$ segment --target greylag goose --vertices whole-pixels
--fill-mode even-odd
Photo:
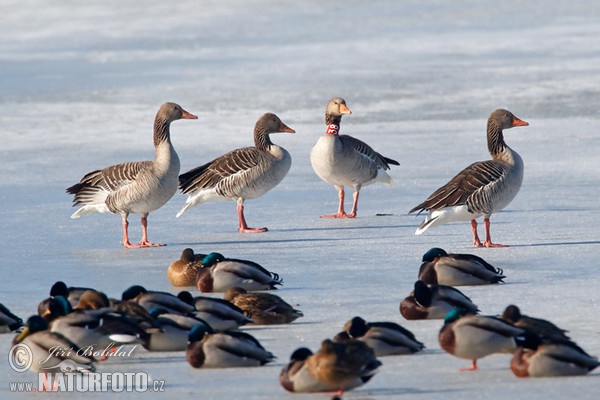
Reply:
[[[151,247],[164,245],[149,242],[147,235],[147,218],[149,213],[163,206],[177,192],[177,179],[180,169],[180,161],[172,145],[170,137],[170,122],[181,119],[197,119],[197,117],[182,109],[178,104],[168,102],[162,105],[156,115],[154,125],[154,143],[156,154],[154,161],[130,162],[122,163],[88,173],[82,178],[80,182],[68,188],[67,193],[74,195],[73,206],[83,206],[74,213],[70,218],[78,218],[83,215],[94,213],[120,213],[122,217],[123,235],[123,245],[128,248]],[[128,233],[128,217],[130,213],[141,214],[142,237],[138,245],[130,243]]]
[[[473,234],[473,242],[475,247],[506,247],[506,245],[492,243],[490,232],[490,216],[494,213],[503,209],[512,201],[518,192],[522,183],[524,167],[521,157],[505,143],[503,136],[503,129],[519,126],[528,126],[528,123],[516,117],[509,111],[502,109],[497,109],[491,113],[487,125],[487,136],[488,148],[493,160],[475,162],[460,172],[446,184],[438,189],[422,203],[412,209],[408,213],[427,211],[428,216],[415,232],[418,236],[429,228],[456,221],[463,221],[470,220]],[[478,236],[476,218],[483,216],[486,237],[483,244]]]
[[[385,171],[390,169],[390,165],[400,165],[395,160],[382,156],[365,143],[348,135],[339,135],[341,120],[343,115],[351,114],[344,99],[335,96],[327,105],[325,115],[325,120],[327,127],[325,134],[319,138],[310,153],[310,159],[314,171],[322,180],[332,185],[338,190],[339,198],[338,213],[331,215],[324,215],[320,218],[352,218],[356,217],[359,193],[362,186],[377,182],[390,184],[394,181]],[[352,211],[347,214],[344,210],[344,186],[352,186],[354,190]]]
[[[244,217],[244,200],[260,197],[280,183],[289,171],[291,164],[291,157],[287,150],[273,143],[270,139],[270,134],[280,132],[295,133],[295,131],[284,124],[275,114],[267,113],[258,118],[254,130],[254,138],[255,146],[237,149],[219,157],[210,162],[195,168],[179,176],[179,184],[182,194],[189,194],[186,203],[177,214],[178,218],[189,208],[207,201],[224,200],[232,200],[237,202],[238,222],[238,230],[242,233],[249,233],[266,232],[268,228],[249,228]]]

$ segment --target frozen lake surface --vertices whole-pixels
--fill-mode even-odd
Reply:
[[[582,378],[517,379],[508,368],[510,355],[493,355],[480,360],[478,373],[460,373],[470,362],[447,355],[436,341],[442,321],[405,321],[398,312],[399,303],[412,289],[423,253],[433,246],[480,255],[506,273],[506,285],[461,288],[485,314],[497,314],[513,302],[526,314],[548,319],[570,331],[570,336],[590,354],[600,356],[600,313],[599,270],[600,230],[598,133],[600,129],[600,4],[588,1],[531,2],[507,1],[405,1],[286,2],[266,1],[135,2],[4,1],[0,41],[0,137],[1,261],[0,302],[25,319],[58,279],[74,286],[92,286],[116,298],[132,284],[177,293],[166,278],[166,268],[188,246],[199,252],[219,251],[227,256],[251,259],[282,276],[285,284],[277,294],[304,312],[304,317],[287,326],[245,328],[279,359],[259,369],[193,370],[181,353],[150,353],[140,349],[130,358],[97,363],[99,372],[145,372],[165,382],[165,394],[179,398],[326,399],[327,394],[289,394],[280,387],[277,376],[294,349],[304,345],[316,351],[322,340],[337,334],[344,322],[357,314],[370,321],[394,321],[411,330],[428,348],[420,354],[383,358],[381,371],[366,385],[343,396],[347,399],[443,398],[564,398],[576,392],[579,399],[597,398],[600,370]],[[167,243],[168,247],[134,250],[122,249],[120,216],[94,215],[71,221],[71,197],[64,192],[87,172],[124,161],[152,159],[152,121],[159,106],[166,101],[177,102],[200,120],[174,122],[170,132],[184,172],[235,148],[251,145],[254,122],[263,112],[274,112],[297,133],[271,136],[292,154],[293,166],[284,181],[264,197],[246,202],[246,216],[251,226],[269,226],[269,233],[238,235],[234,202],[202,204],[175,218],[186,198],[179,194],[148,218],[150,240]],[[414,231],[423,218],[406,213],[468,164],[489,158],[485,135],[487,117],[495,108],[507,108],[531,125],[505,131],[506,142],[525,160],[525,178],[519,195],[504,211],[492,216],[492,237],[509,248],[473,249],[469,223],[448,224],[415,237]],[[308,152],[324,130],[323,109],[332,96],[344,97],[353,114],[344,118],[340,131],[363,140],[402,165],[391,170],[395,186],[372,185],[362,189],[358,217],[352,220],[321,220],[318,215],[335,212],[338,194],[312,172]],[[9,398],[9,382],[36,381],[33,373],[18,374],[1,362],[0,397]],[[1,335],[0,352],[6,358],[14,335]],[[130,215],[130,235],[139,241],[139,217]]]

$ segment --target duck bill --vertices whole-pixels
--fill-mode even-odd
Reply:
[[[348,114],[352,114],[352,113],[349,109],[345,104],[341,104],[340,107],[340,113],[344,115]]]
[[[528,126],[529,124],[529,123],[520,119],[516,117],[514,117],[513,120],[512,127],[521,126]]]
[[[18,336],[14,339],[15,343],[20,343],[24,338],[28,336],[29,332],[29,327],[26,326],[22,331],[22,332],[18,334]]]
[[[198,117],[197,116],[190,113],[184,110],[182,110],[182,119],[198,119]]]
[[[279,132],[294,133],[296,131],[286,125],[282,123],[281,124],[279,130]]]

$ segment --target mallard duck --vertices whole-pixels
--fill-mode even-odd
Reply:
[[[238,230],[242,233],[254,233],[267,231],[267,227],[259,228],[249,228],[244,217],[244,200],[257,198],[265,194],[279,184],[287,174],[291,166],[291,156],[285,149],[273,143],[270,138],[270,134],[279,132],[292,133],[296,132],[281,121],[279,117],[271,113],[266,113],[261,116],[256,123],[254,130],[254,147],[247,147],[234,150],[179,176],[179,187],[182,193],[188,195],[186,202],[177,215],[178,217],[191,207],[208,201],[223,200],[232,200],[237,202],[238,222]]]
[[[341,397],[342,393],[360,386],[369,381],[382,364],[376,357],[373,350],[364,342],[353,340],[343,343],[338,343],[328,339],[322,342],[320,349],[314,354],[307,348],[300,348],[293,352],[289,365],[284,366],[280,374],[280,383],[287,390],[291,392],[330,392],[337,391],[336,396]]]
[[[425,348],[424,344],[416,339],[413,333],[399,325],[392,322],[371,322],[367,323],[363,318],[356,316],[347,322],[343,327],[343,331],[334,337],[334,341],[339,342],[346,342],[349,340],[359,340],[364,342],[373,349],[377,357],[392,355],[402,355],[415,353]]]
[[[96,359],[88,352],[82,351],[79,347],[62,335],[48,330],[48,325],[47,321],[37,314],[28,318],[26,325],[22,332],[16,336],[13,341],[13,345],[18,345],[20,344],[28,346],[31,364],[29,369],[35,372],[45,373],[66,372],[79,372],[83,373],[94,372],[95,368],[93,363]],[[13,356],[19,357],[19,347],[12,347]],[[54,351],[50,352],[49,349],[60,349],[63,351]]]
[[[214,329],[219,331],[228,330],[234,330],[247,324],[252,324],[254,321],[250,316],[245,314],[243,310],[234,304],[226,300],[201,296],[197,296],[193,298],[196,310],[193,314],[208,323]]]
[[[149,311],[155,308],[163,308],[167,310],[171,313],[182,314],[187,314],[196,310],[194,306],[187,303],[176,296],[170,293],[159,291],[149,291],[141,285],[134,285],[125,290],[122,295],[122,300],[131,300],[137,303],[145,309]]]
[[[491,113],[487,125],[487,136],[488,148],[493,160],[477,162],[472,164],[460,172],[446,184],[435,191],[422,203],[410,210],[409,213],[427,211],[428,215],[414,234],[420,235],[429,228],[455,221],[465,221],[470,220],[473,234],[473,243],[475,247],[504,247],[505,245],[492,243],[490,232],[490,216],[506,207],[514,198],[520,189],[523,177],[524,165],[520,156],[505,143],[502,130],[513,127],[530,125],[528,123],[516,117],[509,111],[502,109],[497,109]],[[478,236],[476,218],[483,216],[486,237],[482,243]]]
[[[427,285],[421,280],[415,282],[414,289],[409,296],[402,300],[400,304],[400,312],[403,317],[408,320],[431,319],[443,319],[454,307],[461,307],[472,313],[478,313],[478,307],[472,302],[470,298],[454,287],[443,285]]]
[[[276,357],[262,346],[259,341],[249,334],[237,331],[232,331],[216,332],[207,324],[199,324],[190,330],[189,335],[189,343],[186,350],[186,358],[189,364],[195,368],[219,368],[260,366],[273,361]]]
[[[191,315],[183,315],[170,312],[167,308],[155,307],[149,312],[154,320],[154,326],[146,329],[147,336],[143,338],[142,346],[149,351],[182,351],[186,349],[190,330],[195,326],[205,322]]]
[[[473,315],[463,309],[455,308],[446,316],[438,337],[440,345],[445,351],[457,357],[472,360],[472,367],[462,370],[477,370],[477,359],[496,353],[513,353],[519,347],[536,347],[540,341],[538,337],[501,319],[489,316]]]
[[[73,310],[67,299],[61,296],[56,296],[50,302],[49,312],[43,317],[49,321],[49,331],[60,334],[82,349],[93,352],[101,352],[106,349],[110,349],[116,344],[129,344],[138,342],[138,336],[141,331],[132,327],[121,315],[116,314],[112,308],[89,309],[90,310],[80,309]]]
[[[331,215],[324,215],[320,218],[354,218],[357,213],[359,194],[362,186],[377,182],[392,184],[393,180],[385,171],[390,169],[390,165],[400,165],[397,161],[383,156],[377,152],[366,143],[349,135],[339,135],[341,120],[343,115],[351,114],[344,99],[334,96],[327,105],[325,113],[326,132],[317,141],[310,153],[310,160],[314,171],[322,180],[334,186],[338,192],[339,202],[338,213]],[[354,189],[352,210],[349,214],[344,211],[344,201],[345,195],[344,186],[349,186]]]
[[[469,254],[450,254],[440,248],[432,248],[423,255],[422,264],[419,270],[418,279],[428,284],[454,286],[481,285],[497,283],[502,282],[505,277],[502,270],[494,267],[480,257]]]
[[[177,286],[195,286],[198,272],[202,265],[202,259],[207,255],[203,254],[195,254],[192,248],[185,248],[182,253],[180,259],[173,261],[169,266],[167,270],[167,276],[172,285]]]
[[[318,380],[311,372],[308,365],[307,360],[314,355],[312,351],[305,346],[294,351],[290,358],[290,362],[281,369],[280,376],[280,383],[282,387],[291,392],[303,393],[318,392],[335,392],[340,389],[339,385],[331,385]],[[346,382],[343,386],[343,390],[348,391],[361,386],[368,382],[374,375],[375,371],[366,371],[365,374]]]
[[[24,326],[23,320],[19,317],[12,313],[7,307],[0,303],[0,333],[8,333],[19,330],[20,328]]]
[[[67,193],[74,195],[73,206],[82,206],[70,218],[78,218],[83,215],[94,213],[104,213],[121,214],[123,233],[123,246],[130,248],[164,246],[164,244],[151,243],[148,239],[147,230],[147,218],[149,213],[162,207],[176,193],[178,185],[178,176],[180,169],[180,160],[171,142],[170,133],[170,124],[174,121],[181,119],[197,119],[197,116],[191,114],[184,110],[177,104],[168,102],[162,105],[157,112],[154,123],[154,136],[155,158],[151,161],[126,162],[88,173],[76,184],[66,189]],[[132,244],[129,239],[128,232],[128,217],[130,213],[141,214],[142,237],[139,244]]]
[[[61,281],[56,281],[52,286],[49,293],[49,297],[41,301],[38,305],[38,315],[42,315],[47,312],[49,303],[52,298],[56,296],[61,296],[67,298],[70,303],[74,307],[78,304],[80,296],[87,291],[95,291],[95,289],[87,287],[68,287],[65,282]]]
[[[270,293],[250,293],[244,289],[237,286],[226,291],[224,299],[232,303],[243,311],[248,316],[252,318],[253,324],[258,325],[285,324],[290,323],[298,318],[303,316],[302,312],[293,308],[293,307],[278,296]]]
[[[93,309],[110,308],[110,302],[107,296],[103,292],[99,292],[95,290],[88,290],[82,293],[77,304],[72,309]]]
[[[508,305],[501,316],[502,319],[516,326],[527,330],[541,337],[558,340],[570,340],[569,336],[566,335],[567,331],[560,328],[546,320],[527,316],[522,314],[519,308],[515,305]]]
[[[276,289],[275,285],[281,285],[283,282],[276,273],[271,272],[254,262],[246,260],[226,258],[220,253],[213,252],[207,255],[202,261],[203,266],[198,274],[196,285],[199,290],[204,293],[209,292],[224,292],[233,287],[241,287],[249,291],[266,290]]]
[[[582,349],[573,342],[566,340],[560,341],[552,341],[539,345],[536,350],[519,348],[514,354],[510,366],[516,377],[545,377],[568,376],[583,375],[587,374],[600,365],[598,359],[589,355]]]

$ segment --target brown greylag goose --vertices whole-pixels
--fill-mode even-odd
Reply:
[[[516,117],[509,111],[502,109],[497,109],[490,114],[487,126],[487,136],[488,148],[493,160],[477,162],[472,164],[460,172],[445,185],[439,188],[422,203],[412,209],[408,213],[427,211],[428,215],[425,220],[416,231],[417,236],[429,228],[456,221],[463,221],[470,220],[473,234],[473,242],[475,247],[505,247],[506,245],[492,243],[490,232],[490,216],[506,207],[514,198],[518,192],[522,183],[524,167],[521,157],[505,143],[503,136],[503,129],[519,126],[528,126],[528,123]],[[478,236],[476,218],[483,216],[486,236],[485,241],[481,242]]]
[[[331,184],[338,190],[339,198],[338,213],[331,215],[324,215],[320,218],[352,218],[356,217],[359,193],[362,186],[377,182],[390,184],[394,181],[385,171],[390,169],[389,165],[400,165],[395,160],[382,156],[365,143],[348,135],[339,135],[340,125],[342,116],[351,113],[346,104],[345,100],[339,97],[334,97],[327,105],[325,115],[325,121],[327,125],[327,129],[324,135],[320,137],[312,149],[310,155],[311,164],[316,174],[324,181]],[[344,210],[344,186],[350,186],[354,188],[352,211],[347,214]]]
[[[232,200],[237,202],[238,222],[238,230],[242,233],[266,232],[268,228],[249,228],[244,217],[244,200],[260,197],[280,183],[289,171],[291,164],[291,156],[285,149],[273,143],[270,139],[269,134],[280,132],[295,133],[295,131],[284,124],[275,114],[267,113],[260,117],[256,123],[254,131],[254,138],[255,146],[237,149],[219,157],[208,163],[193,169],[179,176],[179,184],[182,194],[188,194],[187,201],[177,215],[178,218],[189,208],[207,201],[224,200]]]
[[[83,205],[70,218],[78,218],[83,215],[94,213],[120,213],[122,217],[123,235],[123,245],[128,248],[148,247],[164,245],[149,242],[147,235],[147,218],[149,213],[163,206],[177,191],[177,178],[180,168],[179,158],[172,145],[170,137],[170,122],[181,119],[198,119],[195,115],[190,114],[175,103],[166,103],[161,106],[156,115],[154,125],[154,143],[156,154],[154,161],[130,162],[115,165],[88,173],[82,178],[80,182],[68,188],[67,193],[75,195],[73,202],[75,206]],[[130,243],[128,233],[128,217],[130,213],[141,214],[142,237],[138,245]]]

